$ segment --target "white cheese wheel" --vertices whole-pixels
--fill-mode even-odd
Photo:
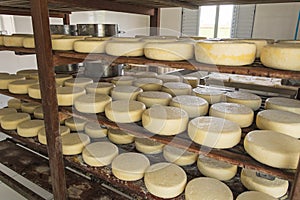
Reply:
[[[46,132],[45,128],[43,128],[39,130],[38,133],[38,139],[41,144],[47,145]],[[70,134],[70,129],[68,127],[64,126],[59,126],[59,134],[62,136],[68,134]]]
[[[236,200],[257,200],[255,199],[264,200],[277,200],[277,198],[275,198],[265,193],[256,191],[248,191],[244,192],[237,196]]]
[[[107,130],[108,132],[107,128],[101,126],[99,123],[95,122],[88,122],[85,126],[84,130],[87,135],[91,138],[103,138],[107,136]]]
[[[105,106],[111,102],[112,101],[111,97],[105,94],[85,94],[87,95],[83,95],[75,99],[74,104],[75,108],[80,112],[85,113],[99,113],[104,112]]]
[[[33,114],[35,109],[41,106],[41,105],[40,103],[32,102],[25,102],[21,104],[21,108],[22,112],[29,113],[29,114]]]
[[[111,40],[114,41],[119,41],[124,42],[122,41],[131,42],[136,42],[141,40],[141,38],[129,37],[112,37]]]
[[[87,93],[91,93],[102,94],[110,95],[111,90],[116,86],[112,83],[104,82],[95,82],[97,83],[93,83],[86,86],[85,88],[87,92]]]
[[[180,166],[193,165],[191,164],[195,163],[198,157],[198,155],[199,154],[190,152],[185,149],[183,149],[171,146],[172,145],[165,145],[163,149],[163,155],[166,161],[176,164]]]
[[[55,77],[56,84],[60,86],[63,86],[65,81],[69,79],[73,78],[72,75],[64,74],[56,74]]]
[[[14,81],[21,80],[25,80],[25,77],[20,75],[8,74],[10,75],[1,75],[0,78],[0,89],[8,89],[9,82],[10,83]]]
[[[79,118],[72,117],[65,120],[65,125],[70,128],[71,131],[77,131],[75,132],[83,131],[85,126],[87,123],[87,121]]]
[[[138,151],[143,153],[146,154],[157,154],[162,152],[164,145],[164,144],[157,142],[148,138],[135,138],[135,146]]]
[[[144,91],[140,88],[135,86],[133,86],[117,85],[116,87],[111,90],[111,96],[113,100],[136,100],[137,97],[139,93],[143,92]]]
[[[194,119],[189,122],[188,127],[188,134],[192,141],[205,146],[215,148],[222,149],[231,148],[239,143],[241,139],[241,135],[242,131],[238,124],[234,122],[222,118],[203,116],[205,117],[199,117]]]
[[[37,136],[40,129],[44,128],[44,121],[42,120],[28,120],[23,122],[22,122],[17,125],[17,133],[22,137],[33,137]]]
[[[256,53],[256,45],[254,44],[242,42],[222,41],[202,41],[196,43],[195,48],[195,55],[196,61],[209,64],[221,65],[238,66],[248,65],[253,63],[255,59]]]
[[[133,82],[136,78],[132,76],[118,76],[120,77],[115,77],[110,81],[114,84],[118,86],[123,85],[127,86],[131,86],[133,83]]]
[[[8,107],[10,108],[21,109],[21,100],[13,98],[14,99],[10,99],[7,103]]]
[[[119,153],[118,147],[115,145],[109,142],[97,142],[89,144],[84,148],[84,149],[82,153],[82,157],[85,163],[87,163],[89,165],[94,167],[98,167],[110,165],[113,160]]]
[[[208,111],[208,102],[204,99],[200,97],[188,95],[181,95],[173,98],[170,103],[170,106],[172,106],[180,108],[184,110],[188,113],[189,117],[190,118],[194,118],[199,116],[206,115]]]
[[[73,45],[74,51],[81,53],[105,53],[106,41],[96,40],[76,40]]]
[[[200,156],[198,159],[197,164],[197,166],[199,170],[203,175],[208,177],[215,178],[222,181],[227,181],[231,179],[236,175],[237,171],[237,165],[234,165],[221,161],[207,157]]]
[[[263,48],[261,54],[261,61],[264,66],[277,69],[289,70],[296,71],[300,71],[300,45],[298,44],[271,44],[273,45],[268,45]]]
[[[109,129],[108,132],[108,137],[110,141],[116,144],[129,144],[134,142],[134,136],[125,132],[121,130],[115,129]]]
[[[155,105],[145,111],[142,116],[142,123],[144,128],[153,133],[161,135],[175,135],[180,133],[186,130],[189,118],[187,112],[182,109],[174,107],[164,106],[159,105]]]
[[[23,41],[25,37],[26,39],[26,35],[21,34],[18,34],[14,35],[5,35],[3,38],[3,42],[4,46],[11,47],[23,47]]]
[[[17,81],[10,82],[8,85],[8,89],[10,93],[17,94],[27,94],[28,92],[28,87],[31,87],[29,86],[34,85],[38,83],[38,81],[34,80],[15,80]]]
[[[143,56],[144,54],[143,48],[144,48],[145,43],[143,42],[138,41],[134,42],[133,41],[127,42],[129,41],[108,41],[106,46],[105,50],[108,55],[117,56],[125,56],[130,57]]]
[[[129,100],[119,100],[109,103],[105,108],[105,113],[106,117],[112,121],[122,123],[128,123],[140,121],[142,119],[142,115],[146,107],[143,103],[137,101]]]
[[[197,96],[202,98],[206,100],[209,104],[213,104],[221,102],[223,99],[223,94],[225,94],[225,92],[220,90],[208,88],[202,88],[198,87],[200,88],[194,88],[193,91],[196,95]]]
[[[247,169],[243,169],[241,173],[241,181],[244,186],[248,189],[250,190],[259,191],[270,195],[276,198],[283,197],[281,196],[285,195],[288,189],[289,184],[287,180],[276,178],[273,180],[268,180],[268,179],[257,176],[257,172],[254,170]]]
[[[299,159],[300,151],[300,141],[295,138],[291,137],[287,135],[272,131],[268,130],[255,130],[257,131],[252,131],[247,134],[244,140],[244,147],[247,153],[251,156],[258,161],[262,163],[273,167],[280,168],[297,169]]]
[[[198,86],[200,82],[198,77],[188,76],[184,76],[183,78],[183,82],[188,84],[192,86],[192,88],[194,88],[198,87]]]
[[[93,83],[93,80],[89,78],[73,78],[71,79],[65,80],[64,84],[65,86],[76,87],[83,87],[83,88],[92,83]]]
[[[125,153],[118,155],[112,162],[111,166],[113,175],[115,175],[118,179],[128,181],[135,181],[143,178],[146,170],[150,165],[150,161],[149,160],[145,155],[138,153]]]
[[[20,76],[24,76],[26,79],[30,79],[30,75],[34,73],[38,73],[38,70],[36,69],[23,69],[25,70],[20,70],[15,73]]]
[[[34,117],[35,118],[40,119],[44,119],[44,115],[42,106],[37,107],[36,110],[35,108],[33,113]]]
[[[150,107],[156,104],[162,105],[165,106],[169,105],[170,101],[171,101],[172,97],[169,93],[157,91],[145,91],[147,92],[142,92],[138,94],[137,99],[139,101],[145,104],[147,106],[145,107]]]
[[[201,178],[196,178],[191,180],[187,185],[185,191],[185,196],[186,200],[233,200],[233,195],[229,187],[225,184],[217,179],[204,177],[199,177]]]
[[[156,77],[164,82],[162,83],[171,82],[181,82],[181,78],[180,76],[165,74],[161,74]]]
[[[32,98],[37,99],[41,99],[41,95],[40,86],[39,84],[33,84],[35,85],[30,85],[28,88],[28,95]]]
[[[162,81],[162,80],[155,78],[139,78],[135,80],[134,79],[133,85],[142,89],[144,90],[142,91],[157,91],[161,90],[163,82]]]
[[[241,104],[233,103],[216,103],[211,106],[209,111],[209,115],[211,116],[223,118],[229,120],[230,120],[239,124],[241,128],[248,127],[252,124],[254,116],[254,113],[252,109],[247,106]]]
[[[267,130],[271,130],[285,134],[296,138],[300,138],[300,131],[299,133],[300,127],[300,115],[298,114],[286,111],[278,110],[265,110],[258,113],[256,119],[256,124],[259,129]]]
[[[158,197],[163,198],[173,198],[177,196],[183,192],[185,188],[187,181],[187,177],[185,171],[180,167],[174,164],[170,163],[163,162],[161,163],[157,163],[152,165],[146,170],[144,178],[144,182],[147,189],[150,193]]]
[[[75,99],[79,97],[80,96],[85,94],[85,90],[83,88],[75,87],[59,87],[56,89],[57,95],[58,105],[61,106],[72,106],[74,103]]]
[[[9,114],[13,114],[18,112],[17,111],[15,108],[3,108],[1,109],[0,110],[0,120],[5,116]]]
[[[90,139],[88,135],[80,133],[70,133],[72,134],[68,134],[61,136],[62,147],[62,151],[63,155],[76,155],[82,153],[84,147],[90,143]]]
[[[52,49],[55,50],[65,51],[69,51],[74,49],[73,46],[75,41],[83,39],[81,38],[75,38],[71,37],[73,38],[62,38],[52,39]]]
[[[134,77],[139,78],[157,78],[158,74],[155,72],[144,71],[140,72],[136,72],[134,75]]]
[[[170,94],[173,96],[186,95],[190,95],[192,91],[192,87],[188,84],[179,82],[166,82],[168,83],[164,83],[162,88],[161,90]]]
[[[265,103],[265,109],[269,109],[280,110],[292,112],[298,114],[300,114],[300,101],[296,99],[293,99],[281,97],[270,97],[272,98],[268,98]]]
[[[242,104],[251,108],[255,111],[259,109],[261,105],[262,101],[262,99],[257,95],[251,93],[235,91],[236,92],[230,92],[226,93],[226,101],[230,103],[237,103]]]
[[[31,119],[29,114],[25,113],[12,113],[14,114],[9,114],[1,118],[0,123],[1,123],[1,127],[6,130],[13,130],[17,129],[17,125],[22,122],[27,121]]]

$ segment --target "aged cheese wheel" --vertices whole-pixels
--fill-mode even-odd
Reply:
[[[265,193],[256,191],[247,191],[242,193],[235,199],[238,200],[252,200],[256,199],[263,200],[277,200],[277,198],[275,198]]]
[[[34,73],[30,74],[28,79],[31,79],[39,81],[39,75],[37,71],[36,73]]]
[[[93,83],[93,80],[89,78],[73,78],[71,79],[65,80],[64,84],[65,86],[78,87],[83,87],[83,88],[92,83]]]
[[[241,181],[244,186],[248,189],[250,190],[259,191],[270,195],[276,198],[277,198],[281,197],[287,193],[288,187],[289,184],[287,180],[276,178],[274,180],[270,180],[262,177],[257,176],[257,172],[254,170],[247,169],[243,169],[241,173]]]
[[[97,82],[95,83],[94,83],[87,85],[85,89],[86,89],[87,93],[91,93],[102,94],[110,95],[111,90],[116,86],[112,83],[104,82]]]
[[[5,35],[3,38],[3,42],[4,46],[11,47],[23,47],[23,42],[24,38],[29,37],[29,35],[23,34],[16,34],[12,35]]]
[[[164,145],[164,144],[157,142],[147,138],[135,138],[135,146],[138,151],[143,153],[146,154],[157,154],[162,152]]]
[[[145,104],[147,106],[145,107],[150,107],[156,104],[162,105],[165,106],[169,105],[170,101],[171,101],[172,97],[169,93],[157,91],[145,91],[147,92],[142,92],[138,94],[137,99],[139,101]]]
[[[145,155],[138,153],[125,153],[118,155],[112,162],[112,172],[118,179],[128,181],[135,181],[143,178],[146,170],[150,165],[150,161],[149,160]]]
[[[144,48],[145,43],[143,42],[138,41],[134,42],[133,41],[127,42],[129,41],[108,41],[106,46],[105,50],[108,55],[117,56],[125,56],[130,57],[143,56],[144,54],[143,48]]]
[[[146,170],[144,178],[144,182],[147,189],[150,193],[158,197],[163,198],[173,198],[177,196],[183,192],[185,188],[187,181],[187,177],[185,171],[180,167],[174,164],[170,163],[163,162],[161,163],[157,163],[152,165]],[[165,178],[168,177],[167,179]]]
[[[88,122],[85,126],[84,130],[87,135],[91,138],[103,138],[107,136],[107,128],[101,126],[99,123],[95,122]]]
[[[21,104],[21,108],[22,112],[29,113],[29,114],[33,114],[35,109],[41,106],[41,105],[40,103],[32,102],[25,102]]]
[[[144,128],[153,133],[161,135],[175,135],[180,133],[186,130],[188,121],[188,116],[187,112],[182,109],[174,107],[164,106],[159,105],[155,105],[145,111],[142,116],[142,123],[144,127]]]
[[[42,106],[40,106],[35,109],[34,110],[33,114],[35,118],[40,119],[44,119],[44,115]]]
[[[33,84],[35,85],[30,85],[28,88],[28,95],[32,98],[37,99],[41,99],[41,95],[40,86],[39,84]]]
[[[241,139],[241,135],[242,131],[238,124],[234,122],[222,118],[205,116],[203,117],[199,117],[194,119],[189,122],[188,127],[188,134],[191,140],[199,144],[204,145],[209,147],[223,149],[230,148],[238,144]]]
[[[251,108],[255,111],[259,109],[261,105],[262,101],[262,99],[257,95],[251,93],[243,92],[235,91],[237,92],[230,92],[226,93],[226,101],[230,103],[237,103],[242,104]]]
[[[76,40],[73,45],[74,51],[81,53],[105,53],[106,41],[96,40]]]
[[[184,110],[188,113],[189,117],[190,118],[194,118],[199,116],[206,115],[208,111],[208,102],[204,99],[200,97],[188,95],[181,95],[173,98],[170,103],[170,106],[172,106],[180,108]]]
[[[60,86],[63,86],[65,81],[69,79],[73,78],[72,75],[64,74],[56,74],[55,77],[56,84]]]
[[[75,41],[83,39],[81,38],[75,38],[71,37],[73,38],[64,38],[52,39],[52,49],[55,50],[65,51],[69,51],[74,49],[73,46]]]
[[[139,93],[143,92],[144,91],[140,88],[135,86],[133,86],[117,85],[116,87],[111,90],[111,96],[113,100],[136,100],[137,97]]]
[[[211,116],[223,118],[229,120],[230,120],[239,124],[241,128],[247,127],[251,125],[253,121],[254,113],[252,109],[247,106],[241,104],[233,103],[216,103],[218,104],[213,104],[210,109],[209,114]]]
[[[231,179],[236,175],[237,171],[237,166],[221,161],[207,157],[200,156],[198,159],[197,164],[197,166],[200,172],[205,176],[217,179],[223,181],[227,181]]]
[[[22,46],[25,48],[35,48],[35,42],[33,37],[28,37],[24,38],[22,42]]]
[[[233,200],[233,195],[229,187],[225,184],[217,179],[204,177],[199,177],[201,178],[196,178],[191,180],[187,185],[185,191],[185,196],[186,200]]]
[[[155,72],[144,71],[140,72],[136,72],[134,75],[134,77],[139,78],[157,78],[158,74]]]
[[[62,151],[63,155],[74,155],[82,153],[84,147],[90,143],[90,139],[88,135],[80,133],[70,133],[72,134],[67,134],[62,136],[61,138],[62,146]]]
[[[8,87],[9,83],[19,80],[25,80],[25,77],[20,75],[8,74],[10,75],[2,75],[0,78],[0,89],[8,89]]]
[[[300,127],[300,115],[298,114],[286,111],[278,110],[265,110],[258,113],[256,119],[256,124],[259,129],[267,130],[271,130],[285,134],[296,138],[300,138],[300,131],[299,133]]]
[[[192,87],[188,84],[179,82],[166,82],[168,83],[164,83],[162,88],[161,90],[170,94],[173,96],[186,95],[190,95],[192,91]]]
[[[8,85],[8,89],[10,93],[17,94],[27,94],[28,92],[28,87],[31,87],[29,86],[34,85],[38,83],[38,81],[34,80],[15,80],[17,81],[10,82]]]
[[[125,132],[121,130],[115,129],[109,129],[108,132],[108,137],[110,141],[116,144],[129,144],[134,142],[134,136]]]
[[[40,143],[46,145],[47,143],[46,135],[46,131],[45,128],[43,128],[39,130],[38,133],[38,139]],[[68,134],[70,134],[70,129],[68,127],[64,126],[59,126],[59,132],[61,136]]]
[[[117,146],[109,142],[96,142],[94,143],[88,144],[84,149],[82,153],[82,157],[85,163],[86,163],[91,166],[95,167],[99,167],[104,166],[111,164],[112,160],[119,154],[119,151]]]
[[[166,36],[168,37],[162,36],[148,36],[146,37],[142,37],[142,41],[149,43],[162,43],[171,42],[175,42],[177,41],[177,37],[176,36],[172,37],[174,36]]]
[[[75,87],[59,87],[56,89],[57,95],[58,105],[61,106],[70,106],[74,104],[75,99],[79,97],[80,96],[85,94],[85,90],[83,88]]]
[[[104,112],[105,106],[111,102],[112,101],[111,97],[105,94],[85,94],[87,95],[83,95],[75,99],[74,105],[76,109],[80,112],[85,113],[97,113]]]
[[[183,78],[183,82],[188,84],[192,86],[192,88],[194,88],[198,87],[199,83],[199,79],[198,77],[188,76],[184,76]]]
[[[171,82],[181,82],[181,78],[180,76],[165,74],[161,74],[156,77],[164,82],[162,83]]]
[[[296,99],[292,99],[281,97],[270,97],[272,98],[268,98],[265,103],[265,108],[268,109],[280,110],[292,112],[298,114],[300,114],[300,101]]]
[[[174,147],[170,145],[166,145],[163,149],[163,155],[166,161],[182,166],[190,165],[196,162],[196,161],[198,157],[198,155],[199,154],[190,152],[185,149],[182,149]]]
[[[17,125],[25,121],[27,121],[31,119],[29,114],[25,113],[12,113],[14,114],[9,114],[1,118],[0,123],[1,123],[1,127],[6,130],[13,130],[17,129]]]
[[[0,45],[3,46],[4,44],[4,40],[3,42],[4,38],[5,35],[0,35]]]
[[[84,39],[89,41],[90,40],[103,41],[111,40],[111,37],[87,37]]]
[[[244,140],[244,147],[248,154],[258,161],[264,164],[274,167],[278,168],[297,169],[299,159],[300,151],[300,143],[297,139],[284,134],[273,131],[267,130],[255,130],[257,131],[252,131],[247,134]]]
[[[23,137],[33,137],[37,136],[40,129],[44,128],[44,120],[29,120],[22,122],[17,125],[17,131],[18,135],[22,136]]]
[[[134,83],[133,82],[136,78],[137,77],[129,76],[121,76],[117,77],[114,77],[111,82],[114,84],[118,86],[123,85],[130,86]]]
[[[38,70],[36,69],[23,69],[25,70],[20,70],[15,73],[20,76],[24,76],[26,79],[30,79],[30,75],[34,73],[38,73]]]
[[[133,85],[137,87],[139,87],[145,91],[157,91],[161,90],[163,82],[162,81],[162,80],[155,78],[139,78],[135,80],[134,79]]]
[[[13,114],[18,112],[17,111],[15,108],[3,108],[1,109],[0,110],[0,120],[5,116],[9,114]]]
[[[256,45],[254,44],[242,42],[222,41],[202,41],[196,43],[195,48],[195,55],[196,61],[209,64],[222,65],[237,66],[241,66],[251,64],[254,62],[256,54]]]
[[[225,94],[225,92],[220,90],[208,88],[202,88],[198,87],[200,88],[194,88],[193,91],[196,95],[197,96],[202,98],[206,100],[209,104],[213,104],[221,102],[223,99],[223,94]]]
[[[71,131],[77,131],[75,132],[83,131],[85,126],[87,123],[87,121],[79,118],[77,118],[72,117],[65,120],[65,125],[70,128]]]
[[[10,108],[21,109],[21,100],[13,98],[14,99],[10,99],[7,103],[8,107]]]
[[[131,42],[136,42],[141,40],[141,38],[131,37],[112,37],[111,40],[114,41],[119,41],[124,42],[122,41]]]

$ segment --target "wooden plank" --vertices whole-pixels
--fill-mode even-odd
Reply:
[[[10,47],[0,46],[0,51],[15,51],[17,53],[29,53],[33,54],[35,53],[35,49],[26,48],[20,47]]]
[[[155,36],[160,34],[160,10],[161,9],[157,8],[155,9],[154,10],[154,15],[152,16],[150,16],[150,34],[151,36]]]
[[[298,164],[298,168],[297,170],[294,178],[294,182],[292,188],[291,196],[291,200],[299,200],[300,198],[300,158]]]
[[[13,15],[32,16],[29,8],[15,8],[2,6],[1,8],[0,6],[0,14]],[[64,14],[69,14],[72,12],[63,12],[53,11],[49,11],[49,16],[51,17],[62,18],[66,15]]]

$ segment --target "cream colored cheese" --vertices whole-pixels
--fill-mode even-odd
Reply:
[[[293,99],[281,97],[270,97],[272,98],[268,98],[265,103],[265,108],[268,109],[280,110],[292,112],[298,114],[300,114],[300,101],[296,99]]]
[[[145,44],[144,42],[136,41],[137,42],[129,41],[131,42],[125,41],[108,41],[106,46],[105,50],[108,55],[117,56],[124,56],[131,57],[142,56],[144,55],[144,51],[143,49]]]
[[[44,128],[44,121],[42,120],[28,120],[23,122],[22,122],[17,125],[17,133],[22,137],[33,137],[37,136],[40,129]]]
[[[262,99],[257,95],[251,93],[243,92],[235,91],[237,92],[230,92],[226,93],[226,101],[230,103],[237,103],[242,104],[251,108],[255,111],[259,109],[261,105],[262,101]]]
[[[173,96],[186,95],[190,95],[192,91],[192,87],[188,84],[179,82],[166,82],[168,83],[164,83],[162,88],[161,90],[170,94]]]
[[[38,139],[41,144],[47,145],[46,132],[45,128],[43,128],[39,130],[38,133]],[[68,127],[64,126],[59,126],[59,134],[62,136],[68,134],[70,134],[70,129]]]
[[[12,113],[14,114],[9,114],[1,118],[0,123],[1,123],[1,127],[6,130],[13,130],[17,129],[18,124],[23,123],[21,122],[27,121],[31,119],[29,114],[25,113]]]
[[[108,137],[110,141],[116,144],[129,144],[134,142],[134,136],[125,132],[121,130],[115,129],[109,129],[108,132]]]
[[[113,100],[136,100],[137,97],[139,93],[143,92],[144,91],[140,88],[135,86],[130,86],[120,85],[118,86],[117,86],[111,90],[111,96]]]
[[[160,91],[162,87],[163,82],[162,81],[162,80],[155,78],[139,78],[133,81],[133,85],[142,89],[144,90],[142,91]]]
[[[147,108],[157,104],[165,106],[169,105],[170,101],[171,101],[172,97],[169,93],[157,91],[145,91],[147,92],[142,92],[138,94],[137,99],[139,101],[145,104]]]
[[[183,149],[171,146],[172,145],[165,145],[163,149],[163,155],[166,161],[176,164],[180,166],[193,165],[191,164],[195,163],[198,157],[198,155],[199,154],[190,152],[185,149]]]
[[[86,89],[87,93],[91,93],[102,94],[110,95],[111,91],[115,86],[113,83],[103,82],[96,82],[98,83],[94,83],[87,85],[85,89]]]
[[[87,95],[83,95],[75,99],[74,104],[75,108],[80,112],[85,113],[99,113],[104,112],[105,106],[111,102],[112,101],[111,97],[105,94],[85,94]]]
[[[72,134],[67,134],[62,136],[61,138],[62,146],[62,151],[63,155],[76,155],[82,153],[84,147],[90,143],[90,139],[88,135],[80,133],[70,133]]]

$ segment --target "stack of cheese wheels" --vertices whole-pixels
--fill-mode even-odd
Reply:
[[[33,114],[35,109],[41,106],[41,105],[40,103],[32,102],[25,102],[21,104],[21,108],[22,112],[29,113],[29,114]]]
[[[8,89],[10,93],[17,94],[27,94],[28,92],[28,88],[32,85],[34,85],[38,83],[38,81],[34,80],[19,80],[11,82],[8,85]]]
[[[141,88],[133,86],[129,86],[121,85],[122,86],[117,86],[111,90],[111,96],[113,100],[136,100],[137,97],[139,93],[143,92],[143,90]]]
[[[41,99],[41,95],[40,86],[39,84],[32,84],[34,85],[30,85],[28,88],[28,95],[32,98],[37,99]]]
[[[108,132],[108,137],[110,141],[116,144],[129,144],[134,142],[134,136],[123,131],[118,129],[109,129]]]
[[[111,90],[116,86],[112,83],[104,82],[96,82],[98,83],[93,83],[86,86],[85,88],[87,92],[87,93],[91,93],[102,94],[110,95]]]
[[[131,37],[112,37],[111,40],[114,41],[120,41],[123,42],[121,41],[132,42],[136,42],[141,40],[141,38]]]
[[[222,118],[205,116],[203,117],[199,117],[194,119],[189,122],[188,127],[188,134],[191,140],[199,144],[207,146],[213,148],[217,148],[222,149],[231,148],[239,143],[241,136],[242,131],[238,124],[234,122]]]
[[[158,74],[155,72],[143,71],[141,72],[137,72],[133,75],[137,78],[157,78]]]
[[[162,80],[155,78],[140,78],[136,79],[133,83],[134,86],[139,87],[145,91],[157,91],[161,90],[162,84],[163,84]]]
[[[145,173],[144,180],[145,185],[149,192],[154,195],[161,198],[173,198],[177,196],[183,192],[185,188],[187,181],[187,177],[185,171],[180,167],[175,164],[163,162],[161,163],[157,163],[152,165],[148,168],[147,169]],[[167,179],[165,178],[168,177]]]
[[[44,115],[42,106],[40,106],[36,108],[33,113],[34,117],[38,119],[44,119]]]
[[[35,44],[34,37],[25,37],[23,40],[23,47],[26,48],[35,48]],[[52,39],[56,39],[63,38],[65,35],[54,34],[52,35],[51,36]]]
[[[277,198],[274,198],[274,197],[262,192],[254,191],[247,191],[242,193],[235,199],[238,200],[252,200],[256,199],[263,200],[277,200]]]
[[[298,44],[271,44],[273,45],[268,45],[263,48],[261,54],[261,61],[264,66],[277,69],[289,70],[296,71],[300,71],[300,45]]]
[[[218,180],[213,178],[201,177],[200,178],[196,178],[191,180],[187,185],[185,189],[185,198],[188,200],[209,200],[207,199],[214,200],[233,200],[233,195],[229,187],[225,184]]]
[[[25,34],[15,34],[11,35],[5,35],[3,38],[3,42],[4,46],[11,47],[23,47],[23,42],[24,38],[32,36],[33,35]]]
[[[45,128],[43,128],[39,130],[38,133],[38,139],[41,144],[47,145],[46,131]],[[68,134],[70,134],[70,129],[68,127],[64,126],[59,126],[59,134],[62,136]]]
[[[10,83],[14,81],[21,80],[25,80],[25,77],[20,75],[8,74],[10,75],[1,75],[0,80],[0,89],[8,89],[9,82]]]
[[[0,110],[0,120],[5,116],[9,114],[13,114],[17,113],[17,110],[14,108],[3,108],[1,109]]]
[[[33,137],[37,136],[40,129],[44,128],[44,121],[42,120],[28,120],[23,122],[22,122],[17,125],[17,131],[18,135],[22,136],[23,137]]]
[[[20,70],[15,73],[20,76],[24,76],[26,79],[30,79],[30,75],[34,73],[38,73],[38,70],[36,69],[23,69],[25,70]]]
[[[144,54],[144,50],[143,50],[145,43],[146,42],[136,41],[108,41],[106,45],[106,46],[105,50],[108,55],[117,56],[125,56],[130,57],[143,56]]]
[[[247,106],[241,104],[233,103],[216,103],[218,104],[213,104],[210,108],[209,115],[211,116],[223,118],[237,123],[239,124],[241,128],[248,127],[252,124],[254,116],[254,113],[252,109]]]
[[[187,112],[182,109],[174,107],[164,106],[159,105],[155,105],[145,111],[142,116],[142,123],[144,128],[153,133],[161,135],[175,135],[180,133],[186,130],[188,121],[188,116]]]
[[[91,166],[96,167],[106,166],[110,164],[117,155],[118,157],[119,152],[118,147],[115,145],[109,142],[93,142],[95,143],[88,144],[84,149],[82,153],[82,157],[85,163],[86,163]]]
[[[276,198],[279,198],[286,194],[286,193],[288,189],[289,182],[286,180],[281,179],[273,177],[268,178],[270,179],[265,178],[266,175],[261,175],[254,170],[247,169],[243,169],[241,173],[241,181],[244,186],[249,190],[259,191],[270,195]]]
[[[196,43],[195,48],[195,55],[196,61],[209,64],[221,65],[240,66],[251,64],[254,62],[256,53],[256,45],[251,43],[240,42],[228,41],[201,41]]]
[[[243,92],[235,91],[237,92],[230,92],[226,93],[226,101],[230,103],[237,103],[242,104],[251,108],[255,111],[259,109],[261,105],[262,101],[262,99],[257,95],[251,93]]]
[[[121,180],[130,181],[135,181],[143,178],[146,170],[150,165],[150,161],[149,160],[145,155],[138,153],[133,153],[129,152],[131,153],[124,153],[119,155],[113,160],[111,165],[112,169],[112,173],[118,178]]]
[[[63,86],[65,81],[69,79],[74,78],[70,75],[66,74],[56,74],[55,77],[56,84],[60,86]]]
[[[21,109],[21,100],[13,98],[14,99],[10,99],[7,103],[8,107],[10,108]]]
[[[258,130],[249,132],[246,136],[244,140],[244,147],[248,154],[252,156],[252,157],[260,162],[273,167],[279,168],[296,169],[298,164],[300,152],[300,141],[295,138],[291,137],[287,135],[272,131],[268,130]],[[267,157],[263,155],[268,155]]]
[[[85,126],[87,122],[88,121],[78,118],[72,117],[65,120],[65,125],[70,128],[71,131],[77,131],[75,132],[83,131]]]
[[[1,118],[0,123],[1,123],[1,127],[6,130],[13,130],[17,129],[17,126],[18,124],[31,119],[30,115],[26,113],[11,113],[13,114],[9,114]]]
[[[181,77],[180,76],[165,74],[161,74],[156,77],[164,82],[162,83],[171,82],[179,82],[181,81]]]
[[[291,99],[282,97],[271,97],[273,98],[268,98],[265,103],[265,109],[269,109],[280,110],[292,112],[298,114],[300,114],[300,101],[295,99]]]
[[[111,102],[112,100],[113,99],[109,96],[105,94],[85,94],[87,95],[83,95],[77,98],[74,103],[75,108],[80,112],[87,113],[99,113],[104,112],[105,106]]]
[[[145,107],[150,107],[156,104],[162,105],[165,106],[169,105],[170,101],[171,101],[172,97],[169,93],[157,91],[145,91],[147,92],[142,92],[138,94],[137,99],[139,101],[145,104],[147,106]]]
[[[92,83],[93,83],[93,80],[89,78],[71,78],[73,79],[69,79],[64,82],[65,87],[66,86],[77,87],[83,87],[83,88]]]
[[[198,155],[199,154],[190,152],[185,149],[178,148],[170,145],[166,145],[163,149],[163,155],[166,160],[166,161],[177,164],[177,165],[182,166],[190,165],[196,162]]]
[[[199,116],[206,115],[208,111],[208,102],[202,98],[200,97],[188,95],[180,95],[182,96],[177,96],[172,99],[170,103],[170,106],[181,108],[187,112],[189,116],[189,118],[194,118]]]
[[[199,83],[199,79],[198,77],[190,76],[184,76],[183,78],[183,82],[188,84],[192,86],[192,88],[194,88],[198,87]]]
[[[223,100],[223,96],[225,93],[225,92],[220,90],[209,88],[203,88],[197,87],[199,88],[194,88],[193,91],[195,94],[195,95],[204,99],[210,104],[213,104],[221,102]]]
[[[58,105],[61,106],[70,106],[74,104],[74,100],[80,96],[85,94],[85,89],[77,87],[58,87],[57,90],[57,95]]]
[[[173,96],[186,95],[190,95],[192,91],[192,87],[188,84],[180,82],[166,82],[168,83],[164,83],[162,89],[163,92],[166,92],[172,95]]]
[[[70,36],[69,37],[65,37],[61,38],[52,39],[52,49],[55,50],[65,51],[69,51],[74,49],[74,42],[78,40],[81,40],[85,38],[84,36],[78,37],[72,36],[74,37]]]
[[[85,125],[84,132],[91,138],[103,138],[107,136],[107,132],[108,132],[107,128],[104,127],[99,124],[100,123],[94,122],[89,122]]]
[[[95,40],[76,40],[73,45],[74,51],[81,53],[105,53],[105,49],[107,41]]]
[[[90,143],[90,139],[88,135],[80,133],[70,133],[72,134],[68,134],[61,136],[62,147],[62,151],[63,155],[74,155],[82,153],[84,147]]]
[[[215,178],[222,181],[227,181],[231,179],[236,175],[237,171],[237,166],[221,161],[212,158],[199,156],[197,163],[197,166],[199,170],[203,175],[208,177]]]
[[[122,85],[129,86],[133,84],[133,82],[136,78],[132,76],[120,76],[118,77],[114,77],[111,82],[116,85],[118,86]]]
[[[146,138],[135,138],[135,146],[138,151],[143,153],[146,154],[157,154],[162,152],[164,145],[165,144],[160,143],[150,139]]]
[[[300,131],[299,133],[300,125],[300,114],[298,114],[286,111],[278,110],[265,110],[258,113],[256,119],[256,124],[259,129],[267,130],[271,130],[285,134],[296,138],[300,138]]]

